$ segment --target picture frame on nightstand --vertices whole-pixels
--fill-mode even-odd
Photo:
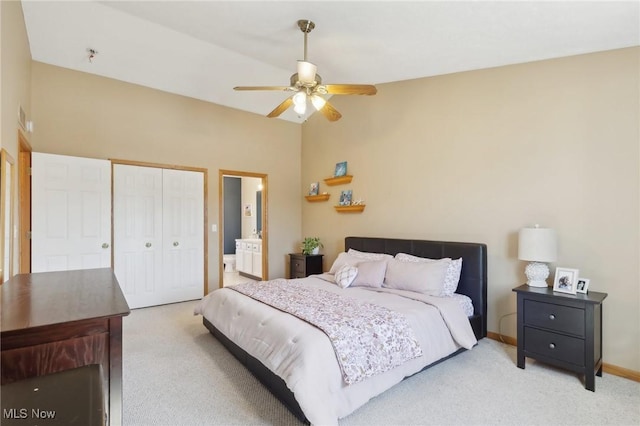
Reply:
[[[557,267],[555,273],[553,291],[571,294],[576,294],[579,274],[579,270],[571,268]]]
[[[589,282],[590,284],[590,279],[582,278],[578,278],[576,289],[577,293],[581,293],[585,294],[588,292]]]

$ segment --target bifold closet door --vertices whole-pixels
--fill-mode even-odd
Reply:
[[[204,174],[197,172],[115,164],[114,169],[114,267],[116,275],[131,308],[136,308],[196,299],[203,297],[204,281]]]
[[[66,156],[32,152],[32,237],[31,272],[43,272],[111,267],[111,162],[106,160]]]
[[[114,177],[113,217],[114,227],[114,271],[130,308],[136,308],[155,305],[162,303],[163,285],[162,260],[162,169],[115,164],[113,169]]]
[[[174,301],[180,301],[191,300],[203,297],[204,283],[204,176],[201,172],[167,169],[163,169],[163,260],[165,292]]]

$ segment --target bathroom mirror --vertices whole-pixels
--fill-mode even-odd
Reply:
[[[13,241],[12,234],[14,219],[14,160],[3,148],[0,152],[0,248],[0,257],[2,260],[2,268],[0,271],[0,282],[6,282],[13,274]]]

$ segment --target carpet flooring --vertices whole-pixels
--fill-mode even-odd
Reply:
[[[526,370],[516,368],[516,348],[484,338],[475,348],[405,380],[340,421],[342,425],[640,425],[640,383],[607,374],[596,378],[596,392],[585,391],[581,376],[527,359]],[[194,301],[134,310],[123,322],[123,424],[132,426],[155,425],[161,426],[194,425],[301,425],[299,421],[248,372],[203,326],[202,317],[193,315]]]

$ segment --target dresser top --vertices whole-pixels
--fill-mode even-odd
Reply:
[[[525,284],[511,290],[518,293],[537,295],[545,297],[545,296],[552,297],[557,297],[590,303],[600,303],[609,295],[606,293],[589,291],[586,294],[582,293],[572,294],[553,291],[553,287],[532,287],[526,284]]]
[[[22,274],[17,275],[1,285],[1,332],[7,332],[83,320],[129,315],[130,310],[114,274],[111,268]]]

